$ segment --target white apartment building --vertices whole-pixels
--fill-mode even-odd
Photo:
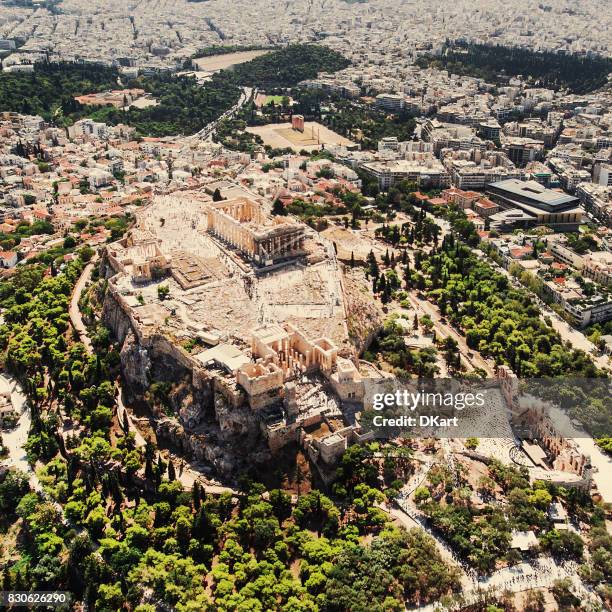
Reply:
[[[596,164],[594,167],[593,182],[601,186],[608,187],[612,186],[612,164]]]
[[[86,175],[89,183],[90,189],[95,190],[99,188],[110,184],[113,179],[113,175],[109,172],[102,170],[98,168],[93,168],[88,170]]]
[[[604,323],[612,318],[612,302],[601,295],[597,295],[589,298],[568,301],[563,305],[566,311],[572,318],[575,324],[579,327],[583,327],[597,323]]]
[[[70,138],[89,135],[101,139],[107,139],[109,132],[109,128],[105,123],[95,122],[89,119],[85,119],[78,121],[72,126],[68,127],[68,134]]]
[[[577,186],[576,193],[585,207],[587,211],[591,212],[598,220],[612,227],[612,187],[601,186],[594,183],[582,183]]]
[[[525,180],[525,172],[518,168],[498,166],[493,167],[467,160],[458,159],[448,160],[447,167],[449,170],[453,186],[463,190],[472,190],[483,189],[489,184],[509,179]]]
[[[397,156],[399,153],[399,142],[397,137],[383,137],[378,143],[378,150],[379,154],[390,156],[389,155]]]
[[[558,261],[578,270],[582,270],[584,263],[584,258],[569,248],[559,241],[555,241],[550,244],[549,249],[554,258]]]
[[[584,257],[582,271],[583,276],[590,279],[599,284],[606,286],[612,285],[612,253],[603,251],[589,254]]]
[[[444,166],[433,157],[426,160],[399,160],[367,162],[361,165],[362,169],[378,180],[380,190],[386,191],[395,184],[404,180],[414,181],[419,185],[425,185],[437,188],[444,188],[450,186],[450,177]]]
[[[381,93],[376,96],[376,106],[385,110],[396,113],[401,112],[404,108],[404,96],[397,94]]]

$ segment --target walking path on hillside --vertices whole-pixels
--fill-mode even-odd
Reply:
[[[75,285],[72,294],[69,309],[69,314],[72,325],[78,334],[80,340],[84,345],[89,355],[93,354],[93,349],[92,344],[87,332],[87,329],[83,321],[79,306],[79,301],[83,290],[86,286],[87,282],[91,280],[91,276],[99,257],[97,252],[92,259],[87,263]]]

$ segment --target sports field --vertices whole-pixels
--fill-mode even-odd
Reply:
[[[271,95],[267,96],[265,104],[267,105],[272,103],[277,104],[281,104],[283,100],[283,96],[279,95]]]
[[[273,103],[276,105],[282,105],[283,100],[286,96],[289,100],[289,104],[293,104],[292,98],[288,96],[276,95],[268,95],[264,93],[258,93],[255,98],[255,105],[259,108],[269,105]]]

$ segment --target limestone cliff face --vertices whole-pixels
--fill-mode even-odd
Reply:
[[[131,310],[111,286],[104,297],[102,312],[103,323],[110,328],[121,346],[120,354],[124,397],[127,403],[143,402],[150,398],[150,387],[153,382],[169,383],[166,410],[157,403],[151,407],[152,417],[149,422],[154,429],[159,443],[170,446],[191,459],[208,463],[218,474],[231,475],[236,471],[270,459],[270,453],[263,443],[258,422],[248,404],[244,393],[218,374],[204,369],[183,349],[177,346],[167,337],[154,331],[143,333],[136,320],[131,317]]]
[[[122,373],[125,381],[124,390],[125,396],[128,401],[132,401],[145,392],[149,385],[151,362],[147,350],[139,342],[133,330],[132,323],[120,303],[111,291],[107,291],[104,299],[102,311],[102,321],[113,333],[121,346],[120,356]]]
[[[130,330],[125,337],[120,354],[122,373],[126,384],[126,397],[129,400],[135,396],[143,395],[149,386],[151,366],[151,361],[147,350],[139,344],[135,337],[134,333]]]
[[[170,444],[184,454],[199,462],[204,462],[210,465],[217,473],[228,476],[247,470],[257,464],[263,465],[268,464],[273,460],[270,450],[260,445],[255,447],[245,439],[242,445],[235,438],[232,443],[224,442],[222,432],[213,428],[205,433],[190,433],[179,423],[174,419],[165,418],[159,421],[156,432],[159,438]],[[241,453],[235,451],[240,450],[249,452]]]
[[[179,416],[181,421],[187,429],[192,430],[207,420],[211,420],[214,414],[214,405],[215,397],[213,380],[208,380],[202,385],[198,385],[194,384],[193,379],[190,373],[185,373],[180,381],[173,385],[172,389],[169,395],[169,402],[173,412]],[[155,380],[161,380],[157,376]]]
[[[127,335],[133,331],[131,322],[125,311],[120,304],[118,300],[110,290],[107,290],[104,298],[102,310],[102,321],[113,333],[120,343],[124,342]]]
[[[347,325],[350,339],[357,353],[362,354],[367,348],[382,328],[384,319],[382,308],[374,298],[370,288],[362,281],[363,275],[361,271],[355,272],[349,268],[345,268],[342,281],[347,315]]]

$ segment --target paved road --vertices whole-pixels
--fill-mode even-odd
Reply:
[[[584,601],[589,600],[597,604],[601,604],[598,596],[582,582],[577,573],[577,564],[569,562],[560,564],[548,556],[540,556],[532,562],[527,562],[495,571],[488,576],[478,577],[475,571],[470,569],[466,570],[450,547],[427,527],[424,514],[409,500],[409,496],[424,479],[433,461],[421,466],[401,491],[396,502],[398,506],[387,510],[390,514],[398,519],[407,528],[420,527],[433,538],[442,557],[449,563],[458,567],[465,604],[476,603],[480,598],[480,591],[490,590],[519,592],[537,588],[551,587],[554,581],[563,578],[571,578],[576,594]],[[433,604],[419,609],[431,612],[439,608],[439,604]],[[445,445],[445,456],[447,460],[452,458],[451,448]]]
[[[498,570],[489,576],[478,580],[462,592],[463,600],[461,607],[450,608],[457,610],[481,601],[483,592],[492,591],[500,594],[506,591],[513,593],[525,592],[530,590],[551,588],[555,581],[566,578],[572,581],[574,593],[584,602],[589,602],[595,607],[591,609],[603,609],[601,600],[591,589],[587,588],[577,574],[577,565],[570,562],[559,564],[550,557],[541,556],[530,562],[526,562]],[[418,608],[419,612],[431,612],[445,610],[438,602]]]
[[[588,353],[599,368],[604,369],[609,369],[611,365],[609,356],[600,356],[597,348],[584,334],[570,326],[567,322],[558,316],[555,312],[551,310],[542,302],[536,297],[543,315],[549,317],[553,327],[563,339],[568,341],[576,348],[581,349]]]
[[[257,89],[252,89],[248,87],[243,87],[242,92],[238,101],[234,106],[226,111],[214,121],[205,126],[204,128],[192,136],[191,138],[205,140],[211,137],[215,131],[217,126],[220,121],[234,117],[240,109],[250,98],[255,96],[257,92]]]
[[[74,288],[70,305],[70,317],[72,325],[77,332],[88,353],[93,355],[93,348],[79,308],[79,298],[86,284],[90,280],[92,272],[98,260],[97,253],[84,269]],[[190,463],[186,463],[183,472],[179,479],[186,488],[192,488],[196,479],[208,493],[217,494],[224,492],[237,493],[233,489],[220,485],[210,484],[203,480],[201,473],[191,467]],[[122,426],[124,414],[126,414],[130,432],[135,435],[135,444],[137,448],[144,448],[146,441],[135,424],[130,413],[123,401],[123,389],[118,385],[116,398],[117,402],[117,416]],[[21,444],[26,442],[29,425],[29,421],[26,428],[24,424],[25,434],[21,430],[20,437]],[[175,459],[175,464],[179,463]]]
[[[423,314],[428,314],[434,323],[434,329],[438,338],[443,339],[450,336],[457,341],[462,361],[472,369],[481,368],[490,376],[495,376],[494,367],[476,351],[467,346],[464,336],[448,324],[442,322],[442,317],[436,306],[428,300],[418,298],[416,290],[408,290],[408,300],[420,319]],[[402,252],[386,245],[381,244],[380,240],[375,237],[375,229],[384,224],[370,224],[365,230],[353,230],[354,234],[364,240],[368,240],[372,249],[381,259],[386,251],[393,252],[396,258],[400,257]],[[426,214],[441,228],[440,243],[444,236],[450,232],[450,227],[448,222],[432,215],[430,212]],[[406,215],[399,213],[393,223],[401,225],[402,223],[409,222],[410,218]],[[412,268],[414,269],[413,251],[408,250]],[[401,310],[396,311],[405,316]]]
[[[468,574],[459,563],[457,558],[453,553],[450,547],[440,538],[433,533],[427,528],[421,515],[416,509],[411,508],[408,501],[404,498],[398,498],[397,503],[398,507],[387,508],[387,512],[392,516],[396,518],[408,529],[417,527],[423,530],[434,540],[437,549],[441,556],[445,561],[458,569],[460,573],[460,579],[463,591],[465,591],[473,587],[474,582],[472,577]]]
[[[20,415],[17,425],[12,431],[2,431],[2,440],[8,451],[9,455],[0,462],[8,466],[19,470],[29,476],[29,482],[30,488],[38,493],[47,502],[53,505],[59,516],[59,520],[66,526],[74,529],[79,533],[83,532],[83,527],[77,527],[64,517],[63,507],[44,490],[43,486],[35,472],[27,461],[27,455],[24,447],[27,440],[31,425],[31,418],[26,396],[16,381],[5,372],[0,377],[0,389],[4,391],[10,391],[13,406]]]
[[[569,578],[572,582],[576,593],[583,601],[590,601],[601,607],[601,600],[591,589],[586,587],[577,573],[577,564],[570,562],[560,564],[550,557],[542,555],[531,562],[524,562],[514,566],[503,568],[483,577],[478,577],[473,569],[466,571],[448,545],[428,529],[420,512],[405,498],[400,498],[397,503],[399,507],[386,510],[407,528],[420,527],[433,538],[443,559],[460,570],[460,577],[465,605],[478,602],[481,597],[481,592],[493,590],[498,592],[509,591],[514,593],[539,588],[550,588],[557,579]],[[441,609],[439,602],[422,607],[417,610],[431,612]]]
[[[589,341],[584,334],[573,328],[564,320],[560,317],[532,292],[528,288],[524,286],[504,268],[500,266],[479,249],[473,248],[474,254],[489,265],[498,272],[506,276],[516,288],[520,288],[528,292],[537,303],[540,308],[541,316],[550,318],[553,328],[558,332],[562,339],[571,343],[575,348],[583,350],[590,355],[598,367],[603,369],[610,368],[611,364],[609,357],[599,355],[599,351],[595,345]],[[426,214],[442,229],[440,240],[451,231],[450,225],[448,221],[436,217],[430,213]]]
[[[87,283],[91,279],[91,275],[96,264],[99,258],[97,253],[83,270],[73,290],[69,311],[71,323],[78,334],[80,340],[84,345],[89,355],[93,354],[93,346],[86,327],[83,321],[79,306],[79,301],[81,294]],[[119,385],[117,391],[117,414],[120,424],[123,424],[123,415],[126,413],[130,431],[134,433],[135,437],[135,443],[137,447],[144,447],[146,443],[145,439],[134,424],[128,411],[123,402],[123,392]]]
[[[24,446],[27,441],[31,423],[30,410],[27,404],[27,398],[18,384],[12,377],[3,372],[0,376],[0,389],[10,392],[13,406],[20,415],[17,425],[12,431],[2,431],[2,440],[9,453],[1,462],[28,475],[30,488],[40,494],[43,499],[52,504],[61,516],[61,520],[65,525],[69,525],[63,514],[62,506],[44,491],[42,484],[27,460],[27,456]]]

